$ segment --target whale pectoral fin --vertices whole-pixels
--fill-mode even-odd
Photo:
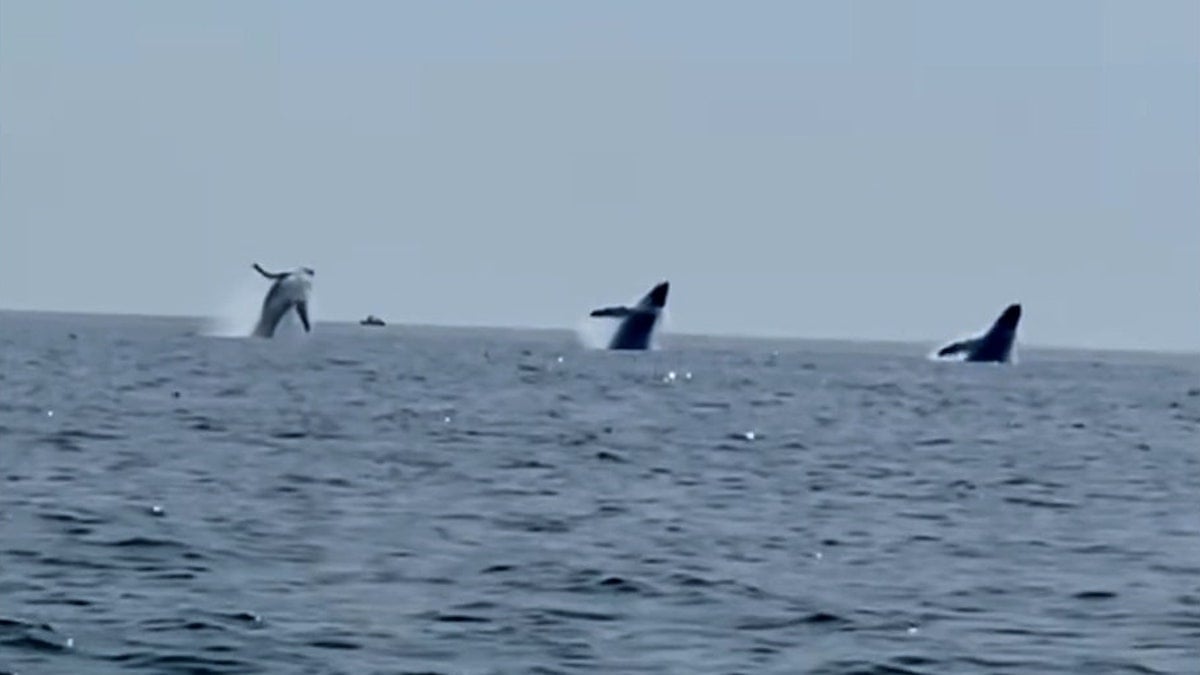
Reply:
[[[303,301],[297,301],[294,306],[306,332],[311,332],[311,327],[308,315],[307,307],[307,303]]]
[[[590,314],[591,317],[609,317],[622,318],[630,316],[634,313],[630,308],[622,306],[616,306],[614,307],[609,307],[593,310]]]
[[[954,342],[940,349],[937,353],[938,357],[951,355],[963,352],[969,350],[974,343],[974,340],[966,340],[964,341]]]
[[[253,268],[264,277],[271,280],[277,280],[285,276],[285,273],[272,273],[267,271],[257,263],[253,263]]]

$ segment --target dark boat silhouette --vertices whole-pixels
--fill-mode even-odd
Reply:
[[[384,320],[374,315],[369,315],[360,321],[360,325],[367,326],[385,326],[386,324]]]

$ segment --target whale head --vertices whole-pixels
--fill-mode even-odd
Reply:
[[[1019,303],[1015,303],[1008,306],[997,320],[994,327],[1003,330],[1015,330],[1022,316],[1022,308]]]
[[[639,303],[639,308],[650,309],[662,309],[666,304],[670,284],[666,280],[653,288]]]

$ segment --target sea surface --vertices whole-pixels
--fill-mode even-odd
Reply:
[[[0,672],[30,674],[174,673],[630,673],[1200,673],[1200,356],[1024,350],[1016,366],[930,362],[927,346],[719,339],[667,335],[656,353],[616,353],[585,349],[571,332],[318,324],[313,334],[266,340],[207,337],[195,320],[0,313]]]

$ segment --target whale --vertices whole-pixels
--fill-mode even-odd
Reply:
[[[664,281],[653,288],[633,306],[613,306],[596,309],[589,313],[591,317],[620,319],[620,324],[606,347],[611,350],[646,350],[650,348],[652,336],[666,304],[670,282]]]
[[[950,343],[937,351],[938,357],[962,355],[962,361],[975,362],[1007,363],[1012,360],[1018,325],[1022,315],[1022,308],[1020,304],[1010,304],[985,333],[976,337]]]
[[[252,268],[265,278],[273,282],[263,301],[260,317],[252,333],[254,337],[269,338],[273,336],[280,321],[287,312],[294,309],[298,316],[306,333],[312,331],[308,313],[308,303],[315,271],[307,267],[300,267],[288,272],[269,273],[256,262]]]

